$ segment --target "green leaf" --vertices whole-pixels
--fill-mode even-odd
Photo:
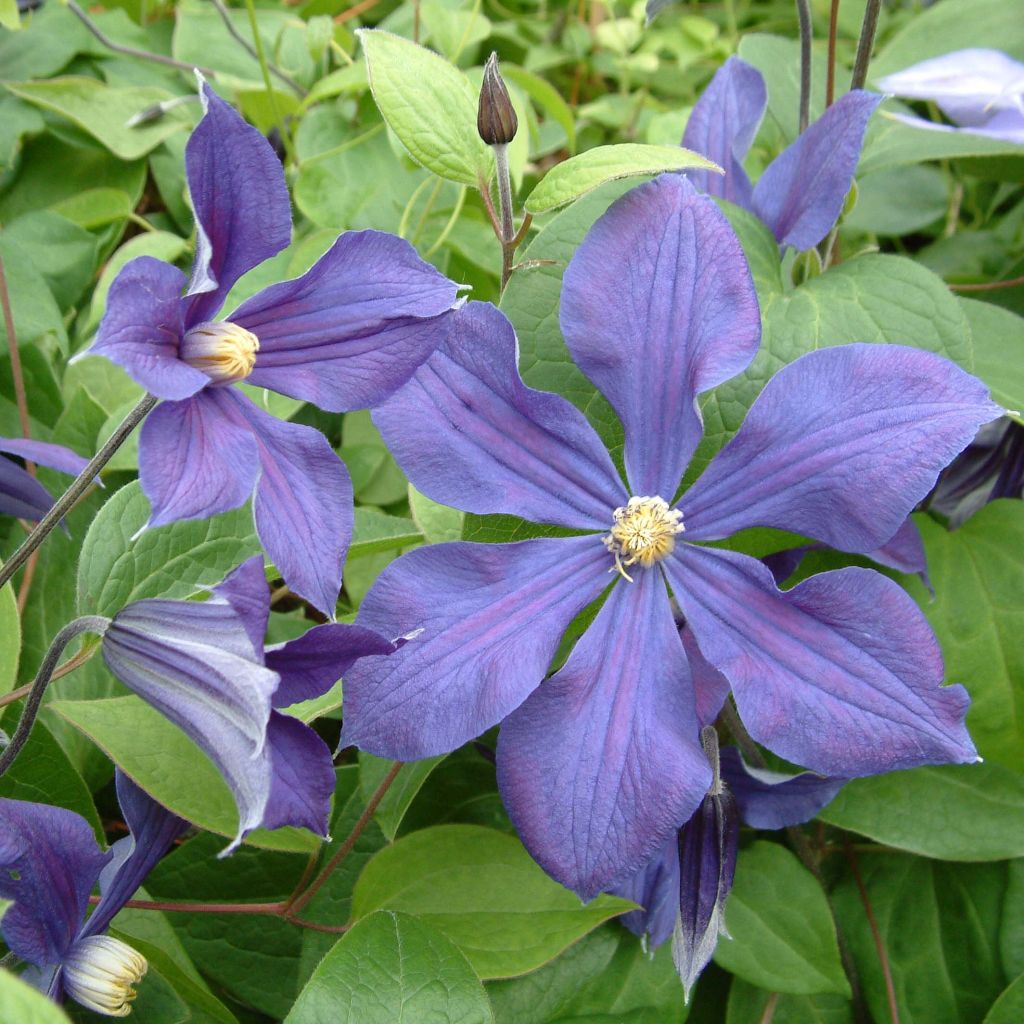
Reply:
[[[375,811],[375,820],[389,841],[394,840],[405,813],[434,768],[443,760],[445,756],[438,756],[404,764]],[[374,793],[384,780],[392,765],[392,761],[359,751],[360,788],[364,803],[368,803]]]
[[[412,520],[386,514],[371,508],[360,507],[355,509],[355,518],[353,538],[348,554],[349,559],[382,552],[397,550],[423,541],[423,534]]]
[[[462,511],[437,503],[421,493],[409,483],[408,488],[409,502],[414,521],[421,531],[426,542],[432,544],[462,539],[463,525],[465,515]]]
[[[5,231],[0,233],[0,257],[3,261],[18,348],[23,350],[29,343],[49,334],[56,337],[61,348],[66,350],[67,336],[61,311],[46,280],[32,263],[22,258],[14,238]],[[6,353],[8,349],[6,318],[0,316],[0,351]]]
[[[853,210],[843,218],[843,227],[888,237],[904,235],[923,230],[945,217],[948,209],[949,183],[946,176],[939,168],[932,166],[901,166],[875,171],[857,178],[857,200]]]
[[[586,904],[546,876],[515,837],[473,825],[446,825],[411,833],[377,854],[364,870],[353,896],[353,917],[358,920],[381,908],[412,913],[440,930],[456,943],[482,978],[511,977],[537,968],[602,922],[633,907],[626,900],[604,895]]]
[[[554,121],[562,128],[566,136],[566,144],[570,154],[575,152],[576,146],[575,120],[571,109],[557,90],[544,79],[530,71],[514,64],[502,63],[500,68],[503,78],[517,86]]]
[[[380,912],[360,922],[338,942],[316,970],[286,1019],[286,1024],[389,1024],[401,1020],[447,1024],[492,1024],[493,1016],[483,988],[463,954],[444,935],[417,918],[393,912]]]
[[[71,1024],[70,1020],[61,1009],[44,995],[6,970],[0,970],[0,1020],[21,1024]]]
[[[1012,977],[1024,973],[1024,859],[1015,859],[1008,864],[1008,881],[999,940],[1001,959],[1007,976]]]
[[[418,163],[442,177],[469,186],[488,183],[493,175],[494,157],[476,132],[477,98],[465,75],[446,60],[413,42],[384,31],[363,29],[358,32],[366,57],[369,79],[375,101],[388,125]]]
[[[995,763],[925,767],[850,781],[819,817],[827,822],[872,838],[878,842],[926,856],[951,861],[989,861],[1024,856],[1024,777]]]
[[[716,964],[746,980],[767,990],[806,995],[832,992],[849,998],[851,992],[840,961],[835,928],[824,892],[815,878],[788,850],[774,843],[758,841],[739,854],[734,886],[725,907],[725,927],[732,939],[720,938],[714,957]]]
[[[408,491],[406,478],[391,455],[367,410],[345,414],[342,426],[342,445],[340,453],[351,473],[355,497],[361,504],[380,505],[390,505],[402,500]]]
[[[172,98],[164,89],[145,87],[113,88],[93,78],[69,76],[44,81],[9,82],[5,85],[12,93],[44,109],[52,111],[66,118],[95,138],[118,158],[128,161],[137,159],[147,154],[170,135],[190,127],[191,121],[176,108],[155,123],[134,127],[125,126],[129,119],[151,105]]]
[[[775,993],[774,1013],[770,1017],[772,1024],[854,1024],[852,1003],[841,995],[823,994],[808,996]],[[773,993],[749,984],[736,976],[730,985],[726,1020],[724,1024],[751,1024],[761,1021]]]
[[[133,695],[96,700],[73,701],[53,700],[49,707],[87,736],[136,783],[156,800],[180,816],[200,827],[226,837],[232,837],[237,833],[238,816],[234,799],[216,767],[185,733],[140,698]],[[308,832],[289,827],[272,831],[256,830],[244,841],[269,849],[307,853],[316,848],[318,840]]]
[[[261,551],[247,507],[200,521],[182,521],[151,529],[136,536],[151,516],[149,504],[136,481],[120,489],[109,499],[92,522],[83,544],[78,574],[78,613],[112,616],[129,602],[151,597],[186,598],[201,588],[213,586],[244,559]]]
[[[603,184],[625,178],[693,168],[721,171],[718,165],[683,147],[627,143],[595,147],[555,165],[547,173],[526,199],[525,208],[531,213],[542,213],[570,203]]]
[[[1024,1019],[1024,975],[1021,975],[1007,987],[992,1006],[984,1019],[983,1024],[1017,1024]]]
[[[941,639],[948,680],[966,685],[973,699],[966,721],[981,756],[1024,772],[1024,611],[1019,598],[1024,589],[1024,564],[1007,553],[1024,550],[1024,504],[1006,498],[983,507],[956,531],[950,532],[926,516],[915,516],[924,541],[930,575],[935,591],[934,600],[917,579],[907,579],[906,584]]]
[[[1013,411],[1018,422],[1024,423],[1024,360],[1020,359],[1021,349],[1024,344],[1024,318],[1000,306],[967,298],[960,298],[959,302],[970,324],[975,356],[974,372],[990,387],[993,400]]]
[[[133,206],[130,196],[121,189],[102,187],[86,190],[55,203],[50,209],[86,229],[94,229],[121,220],[127,219],[133,212]]]
[[[980,1020],[1006,984],[999,960],[997,940],[1007,872],[1003,864],[954,865],[907,856],[882,853],[859,856],[859,868],[891,973],[900,1021],[934,1024],[972,1024]],[[890,1021],[879,950],[855,879],[848,872],[833,892],[833,903],[847,943],[852,954],[872,1021]]]
[[[21,624],[12,582],[6,583],[0,591],[0,649],[6,653],[0,664],[0,694],[5,694],[13,689],[18,677],[18,668],[21,645]]]

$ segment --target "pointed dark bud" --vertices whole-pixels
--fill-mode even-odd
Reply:
[[[698,810],[679,833],[680,889],[680,911],[673,936],[672,950],[675,967],[682,981],[687,1000],[695,982],[713,955],[720,933],[724,933],[723,921],[725,904],[734,879],[739,835],[739,817],[735,801],[721,780],[718,768],[717,736],[710,727],[702,731],[702,740],[713,770],[713,784]]]
[[[518,121],[507,89],[498,70],[497,54],[492,52],[485,66],[479,100],[477,125],[479,135],[488,146],[505,145],[511,142],[517,133]]]

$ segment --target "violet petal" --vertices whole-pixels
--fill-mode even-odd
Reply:
[[[326,839],[332,794],[336,783],[332,755],[328,746],[313,729],[292,717],[273,710],[268,723],[267,740],[273,774],[270,793],[261,823],[264,828],[274,829],[284,826],[303,827]]]
[[[628,912],[617,919],[629,930],[645,940],[649,949],[656,949],[671,937],[679,914],[680,883],[678,841],[677,835],[673,833],[646,865],[630,879],[613,887],[612,892],[616,895],[639,904],[642,909]]]

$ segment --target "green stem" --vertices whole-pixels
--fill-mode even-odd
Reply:
[[[276,96],[270,76],[270,69],[258,28],[254,0],[245,0],[253,38],[253,44],[260,67],[272,113],[290,163],[296,163],[291,140],[288,133],[287,126],[278,106]]]
[[[260,60],[258,50],[243,37],[235,27],[228,10],[222,0],[212,0],[227,30],[234,40],[255,59]],[[304,98],[307,94],[305,89],[295,80],[275,65],[268,62],[267,67],[269,72],[285,84],[300,98]]]

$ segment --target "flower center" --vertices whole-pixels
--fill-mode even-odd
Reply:
[[[610,534],[603,538],[604,544],[615,557],[615,565],[611,571],[618,571],[628,582],[633,581],[624,568],[638,563],[646,569],[673,552],[676,535],[683,532],[682,514],[679,510],[671,508],[661,496],[635,496],[630,498],[626,506],[616,508],[613,513],[613,524]]]
[[[108,935],[87,937],[75,944],[63,962],[62,974],[65,990],[69,996],[86,1008],[108,1016],[123,1017],[131,1013],[129,1004],[136,996],[133,985],[142,979],[148,968],[146,958],[125,943]]]
[[[179,353],[182,360],[203,372],[218,384],[227,384],[245,379],[253,370],[259,346],[258,338],[251,332],[229,321],[200,323],[187,332],[182,340]]]

